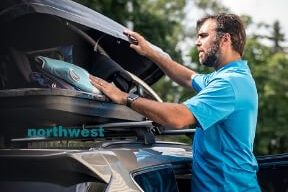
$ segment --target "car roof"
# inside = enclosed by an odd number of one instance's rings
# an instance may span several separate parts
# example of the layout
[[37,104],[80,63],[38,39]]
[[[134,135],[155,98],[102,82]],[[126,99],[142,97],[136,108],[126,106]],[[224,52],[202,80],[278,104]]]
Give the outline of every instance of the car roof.
[[[36,149],[0,149],[0,159],[5,161],[5,159],[11,159],[9,160],[17,159],[17,161],[26,159],[31,161],[44,159],[49,160],[62,158],[69,161],[72,159],[77,161],[84,165],[83,160],[91,164],[107,164],[106,160],[110,163],[120,163],[124,165],[128,171],[134,171],[142,168],[151,167],[163,164],[173,164],[179,162],[187,161],[191,161],[192,154],[190,145],[170,142],[158,142],[152,145],[143,145],[139,146],[135,143],[131,142],[130,144],[135,147],[129,147],[129,145],[110,148],[104,148],[100,147],[87,149]],[[60,159],[57,163],[62,163]],[[104,159],[101,157],[105,157]]]
[[139,172],[148,170],[152,171],[164,166],[173,168],[173,171],[190,170],[192,158],[191,149],[188,145],[172,144],[172,143],[161,146],[156,143],[154,145],[138,148],[115,148],[111,149],[99,148],[92,148],[88,150],[47,149],[0,149],[0,164],[5,165],[1,171],[5,176],[5,180],[14,180],[16,174],[18,180],[44,181],[68,186],[78,182],[96,179],[98,182],[110,183],[113,176],[117,180],[125,178],[124,187],[127,189],[137,188],[132,180],[126,178]]

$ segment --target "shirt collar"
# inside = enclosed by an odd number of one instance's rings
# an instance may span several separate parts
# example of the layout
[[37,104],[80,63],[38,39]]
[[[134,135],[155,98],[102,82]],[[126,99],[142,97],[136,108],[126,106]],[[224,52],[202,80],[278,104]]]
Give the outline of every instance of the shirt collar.
[[221,70],[227,69],[233,67],[237,67],[238,69],[238,67],[246,69],[249,69],[247,64],[247,60],[238,59],[240,60],[236,60],[231,62],[216,70],[218,72],[223,71]]

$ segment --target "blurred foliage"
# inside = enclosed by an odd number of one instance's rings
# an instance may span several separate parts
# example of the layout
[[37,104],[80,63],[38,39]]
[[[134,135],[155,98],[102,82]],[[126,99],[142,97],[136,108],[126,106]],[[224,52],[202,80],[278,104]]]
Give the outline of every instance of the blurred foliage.
[[259,98],[259,109],[257,129],[255,144],[255,152],[258,154],[264,154],[283,153],[288,151],[288,118],[288,108],[286,108],[288,103],[288,82],[286,78],[288,74],[288,60],[287,53],[280,51],[275,52],[274,48],[268,47],[262,44],[256,39],[250,39],[247,41],[244,59],[248,60],[257,86]]
[[229,9],[221,4],[219,0],[194,0],[195,4],[198,8],[203,10],[205,14],[211,14],[223,12],[228,12],[229,10]]
[[177,135],[170,136],[164,135],[166,136],[157,136],[156,140],[161,141],[177,142],[184,143],[192,145],[192,138],[189,136],[185,135],[181,135],[177,136]]
[[[276,21],[271,25],[265,23],[254,23],[253,18],[247,15],[241,15],[246,27],[255,26],[264,28],[270,33],[267,35],[257,34],[257,31],[250,36],[248,36],[245,50],[244,57],[248,62],[256,82],[259,96],[259,109],[257,130],[255,142],[254,146],[256,154],[281,153],[288,151],[288,81],[286,78],[288,75],[288,62],[287,53],[282,45],[286,40],[282,32],[280,23]],[[123,24],[144,35],[150,41],[168,52],[172,58],[180,63],[182,62],[181,52],[175,48],[178,42],[182,40],[184,35],[183,27],[181,23],[185,15],[183,9],[188,0],[107,0],[76,0],[79,2],[102,13],[118,22]],[[192,90],[187,90],[174,83],[167,77],[163,77],[160,81],[153,86],[154,88],[165,101],[174,102],[181,102],[189,98],[195,94]],[[203,14],[212,14],[222,12],[229,12],[229,9],[223,6],[219,0],[194,0],[195,7],[203,12]],[[211,71],[211,69],[205,68],[198,63],[198,53],[194,46],[189,53],[195,70],[202,73],[206,73]],[[192,141],[184,137],[181,137],[176,140],[190,143]],[[263,39],[270,42],[270,47],[264,44]]]

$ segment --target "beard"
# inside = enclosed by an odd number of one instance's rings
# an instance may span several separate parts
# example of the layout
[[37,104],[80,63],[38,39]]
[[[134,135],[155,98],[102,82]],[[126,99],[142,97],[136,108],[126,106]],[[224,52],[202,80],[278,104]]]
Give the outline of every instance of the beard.
[[220,53],[219,48],[220,40],[216,39],[212,44],[210,48],[209,48],[205,54],[203,59],[200,58],[200,63],[204,65],[205,66],[210,67],[214,67],[216,68],[219,64],[218,65]]

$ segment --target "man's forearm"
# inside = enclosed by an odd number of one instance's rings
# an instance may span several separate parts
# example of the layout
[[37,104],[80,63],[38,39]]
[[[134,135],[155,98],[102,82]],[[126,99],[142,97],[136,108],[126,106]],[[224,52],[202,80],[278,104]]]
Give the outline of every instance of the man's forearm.
[[193,75],[197,74],[196,72],[178,63],[156,51],[152,52],[147,56],[147,57],[157,64],[164,72],[167,76],[168,76],[174,81],[180,85],[191,88],[191,79]]
[[195,124],[197,122],[196,121],[193,115],[188,109],[187,107],[182,104],[168,103],[162,103],[147,99],[143,98],[139,98],[133,102],[131,106],[133,110],[134,110],[145,116],[151,120],[162,125],[163,125],[180,129],[191,124]]

